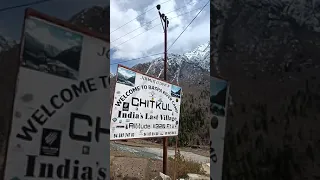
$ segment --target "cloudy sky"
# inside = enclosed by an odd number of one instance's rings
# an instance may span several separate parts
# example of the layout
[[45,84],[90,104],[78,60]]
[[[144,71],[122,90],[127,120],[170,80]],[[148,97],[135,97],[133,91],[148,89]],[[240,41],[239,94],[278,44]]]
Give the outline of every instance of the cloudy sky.
[[[86,8],[89,8],[93,6],[106,6],[109,4],[107,0],[52,0],[47,2],[35,5],[30,6],[30,7],[39,11],[56,17],[60,19],[67,20],[75,14]],[[12,9],[0,12],[0,34],[11,38],[17,40],[21,39],[20,38],[24,15],[25,9],[27,7],[23,7],[19,8]],[[32,2],[39,1],[37,0],[0,0],[0,9],[8,7],[15,6]]]
[[[164,55],[159,55],[147,58],[131,61],[130,60],[163,52],[164,35],[161,23],[156,6],[157,4],[161,4],[161,12],[166,14],[169,19],[168,40],[168,48],[191,21],[207,2],[207,0],[110,0],[110,16],[111,60],[111,72],[116,72],[117,62],[130,67],[135,64],[151,60],[151,59],[163,56]],[[195,48],[199,45],[208,42],[210,37],[210,7],[209,3],[188,28],[175,43],[169,51],[169,53],[182,53],[187,52]],[[132,21],[123,27],[120,27],[130,21]],[[124,63],[120,62],[128,61]],[[138,15],[139,17],[135,19]]]
[[[111,0],[110,3],[111,52],[111,72],[115,72],[118,62],[129,61],[121,64],[130,67],[137,63],[144,62],[164,55],[153,56],[149,58],[144,58],[134,61],[129,60],[163,52],[163,44],[164,40],[163,31],[156,7],[157,4],[161,4],[161,12],[166,14],[169,19],[168,40],[168,48],[178,36],[207,2],[207,0]],[[209,41],[210,31],[210,7],[208,4],[200,14],[176,42],[169,51],[169,53],[183,53],[193,49],[199,45]],[[29,6],[39,11],[64,20],[68,20],[73,15],[86,8],[89,8],[96,5],[101,6],[105,6],[109,4],[108,0],[52,0],[45,3]],[[16,40],[20,39],[25,7],[22,7],[0,12],[0,34]],[[27,3],[37,1],[35,0],[0,0],[0,9],[3,8]],[[118,28],[129,21],[131,22],[120,28]]]

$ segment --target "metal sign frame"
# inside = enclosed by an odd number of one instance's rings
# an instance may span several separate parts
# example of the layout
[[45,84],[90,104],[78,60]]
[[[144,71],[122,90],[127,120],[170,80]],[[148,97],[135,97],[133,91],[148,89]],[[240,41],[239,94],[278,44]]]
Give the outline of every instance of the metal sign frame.
[[[148,75],[139,71],[125,66],[120,64],[119,63],[117,68],[121,67],[132,71],[143,75],[148,77],[156,79],[160,81],[168,83],[173,85],[178,86],[176,83],[171,83],[162,79]],[[132,139],[139,140],[143,140],[149,138],[157,138],[174,137],[178,137],[178,135],[174,135],[176,136],[168,136],[154,137],[138,138],[131,138],[110,140],[111,141],[115,141],[132,140]],[[117,81],[118,76],[118,72],[117,70],[116,79],[116,83]],[[113,107],[112,109],[111,107],[110,114],[112,114],[112,111]],[[114,92],[113,100],[114,100],[115,94]],[[180,124],[180,119],[179,120],[179,126]],[[111,123],[111,119],[110,117],[110,121]],[[182,90],[181,92],[183,92]],[[180,117],[180,113],[179,116]]]

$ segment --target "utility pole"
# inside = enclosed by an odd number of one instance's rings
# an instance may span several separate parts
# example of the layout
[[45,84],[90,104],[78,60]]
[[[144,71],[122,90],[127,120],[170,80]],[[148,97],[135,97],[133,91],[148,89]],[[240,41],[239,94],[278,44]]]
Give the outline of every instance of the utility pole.
[[[164,32],[164,79],[166,82],[167,78],[167,29],[169,22],[166,15],[165,14],[160,12],[161,5],[157,5],[156,7],[158,11],[162,25]],[[168,137],[164,137],[163,140],[163,173],[167,175],[167,155]]]

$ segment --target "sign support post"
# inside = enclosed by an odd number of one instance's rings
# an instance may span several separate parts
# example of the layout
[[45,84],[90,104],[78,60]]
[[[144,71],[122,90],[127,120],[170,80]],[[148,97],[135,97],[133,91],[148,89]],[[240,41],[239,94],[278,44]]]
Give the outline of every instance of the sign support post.
[[[164,81],[168,80],[167,79],[167,29],[169,22],[167,16],[163,13],[160,12],[161,5],[158,5],[156,6],[159,14],[160,18],[164,31]],[[168,137],[164,137],[163,140],[163,173],[167,175],[167,161]]]
[[[162,79],[145,74],[133,69],[118,64],[117,76],[114,96],[114,100],[111,117],[110,126],[110,140],[136,139],[151,138],[178,137],[179,129],[180,109],[182,94],[182,88],[171,83],[167,82]],[[168,171],[166,155],[164,157],[164,173]],[[166,143],[164,143],[163,151],[166,151],[167,147]]]

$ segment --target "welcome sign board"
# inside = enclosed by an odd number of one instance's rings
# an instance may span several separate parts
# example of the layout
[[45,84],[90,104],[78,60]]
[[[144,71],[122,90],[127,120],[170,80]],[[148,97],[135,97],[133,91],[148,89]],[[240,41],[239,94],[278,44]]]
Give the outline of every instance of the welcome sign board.
[[11,130],[9,137],[5,167],[5,180],[77,179],[105,180],[110,178],[109,172],[109,123],[110,114],[106,113],[109,106],[109,61],[107,51],[109,47],[108,40],[98,36],[93,35],[88,31],[72,26],[67,23],[29,9],[26,13],[21,46],[21,64],[19,70],[15,96]]
[[210,156],[211,160],[210,167],[210,175],[213,180],[218,180],[222,179],[223,158],[224,148],[224,143],[225,131],[227,112],[228,107],[229,83],[225,80],[215,77],[211,77],[210,82],[210,99],[211,105],[210,109],[213,114],[211,121],[210,136]]
[[139,138],[156,137],[173,136],[178,136],[181,95],[182,91],[181,87],[176,86],[158,79],[142,74],[123,66],[118,66],[113,106],[110,127],[111,129],[110,140],[126,139]]

